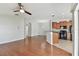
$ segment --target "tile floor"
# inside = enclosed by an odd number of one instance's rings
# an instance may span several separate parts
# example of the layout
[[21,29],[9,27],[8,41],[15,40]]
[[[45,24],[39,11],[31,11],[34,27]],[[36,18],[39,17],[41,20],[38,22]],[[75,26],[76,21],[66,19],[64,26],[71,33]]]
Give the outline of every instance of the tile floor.
[[73,53],[73,45],[72,41],[66,40],[60,40],[59,44],[55,44],[53,45],[64,50],[68,52]]

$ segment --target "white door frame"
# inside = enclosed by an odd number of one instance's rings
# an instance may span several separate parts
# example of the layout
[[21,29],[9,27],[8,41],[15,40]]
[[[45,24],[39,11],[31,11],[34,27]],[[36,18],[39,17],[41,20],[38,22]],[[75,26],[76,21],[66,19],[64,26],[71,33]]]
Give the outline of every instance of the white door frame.
[[74,51],[73,55],[76,56],[78,56],[78,51],[79,53],[78,48],[78,42],[79,44],[78,39],[78,32],[79,34],[78,30],[79,32],[78,27],[78,22],[79,24],[78,19],[78,15],[79,5],[78,3],[74,11],[73,10],[73,15],[74,19],[73,17],[74,21],[73,24],[74,22],[73,34],[74,45],[73,43],[74,47]]

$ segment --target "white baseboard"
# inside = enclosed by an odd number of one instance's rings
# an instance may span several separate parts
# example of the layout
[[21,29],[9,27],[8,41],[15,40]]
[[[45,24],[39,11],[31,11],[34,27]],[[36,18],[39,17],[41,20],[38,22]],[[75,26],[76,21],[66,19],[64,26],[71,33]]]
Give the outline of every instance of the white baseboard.
[[16,41],[25,39],[23,38],[17,38],[19,39],[9,40],[11,41],[6,41],[0,42],[0,44],[4,44]]
[[38,34],[36,35],[30,35],[33,36],[40,36],[38,35],[42,36],[42,34]]
[[30,35],[33,36],[39,36],[37,34],[35,35]]
[[[20,38],[7,41],[1,41],[0,44],[3,44],[12,42],[24,39],[24,37],[22,37]],[[30,37],[36,36],[40,36],[38,35],[33,35]]]

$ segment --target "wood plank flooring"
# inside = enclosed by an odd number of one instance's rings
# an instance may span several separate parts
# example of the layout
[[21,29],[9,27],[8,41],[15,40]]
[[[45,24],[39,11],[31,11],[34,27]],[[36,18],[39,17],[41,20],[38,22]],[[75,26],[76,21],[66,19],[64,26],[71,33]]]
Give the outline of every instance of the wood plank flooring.
[[34,37],[33,37],[21,40],[13,42],[0,45],[0,56],[71,56],[72,54],[65,51],[61,49],[54,46],[52,46],[46,42],[46,37],[44,36],[36,36]]

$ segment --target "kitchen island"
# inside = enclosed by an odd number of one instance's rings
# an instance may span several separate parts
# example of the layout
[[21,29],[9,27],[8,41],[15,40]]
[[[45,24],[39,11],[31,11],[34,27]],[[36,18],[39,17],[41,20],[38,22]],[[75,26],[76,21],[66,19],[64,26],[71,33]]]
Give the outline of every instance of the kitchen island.
[[55,44],[59,43],[59,31],[61,30],[53,30],[51,31],[47,31],[46,35],[47,34],[46,36],[47,38],[47,42],[52,45]]

